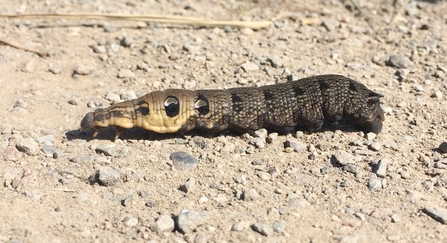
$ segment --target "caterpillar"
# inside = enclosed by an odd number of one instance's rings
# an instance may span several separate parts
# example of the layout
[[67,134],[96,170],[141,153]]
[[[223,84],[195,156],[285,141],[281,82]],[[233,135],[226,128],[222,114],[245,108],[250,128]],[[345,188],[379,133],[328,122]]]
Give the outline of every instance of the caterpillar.
[[93,138],[102,130],[110,126],[114,128],[116,132],[115,140],[122,131],[134,127],[138,127],[158,133],[184,133],[193,129],[199,129],[211,132],[218,132],[228,129],[243,131],[252,131],[264,128],[275,130],[281,132],[289,132],[297,126],[305,126],[312,132],[321,129],[324,122],[334,123],[343,119],[357,125],[366,132],[380,133],[384,119],[384,113],[380,106],[380,98],[384,96],[372,91],[362,84],[349,78],[339,75],[319,75],[279,84],[257,87],[243,87],[220,90],[193,90],[171,89],[151,92],[137,99],[121,102],[104,109],[98,109],[93,112],[88,112],[81,121],[81,130],[95,129]]

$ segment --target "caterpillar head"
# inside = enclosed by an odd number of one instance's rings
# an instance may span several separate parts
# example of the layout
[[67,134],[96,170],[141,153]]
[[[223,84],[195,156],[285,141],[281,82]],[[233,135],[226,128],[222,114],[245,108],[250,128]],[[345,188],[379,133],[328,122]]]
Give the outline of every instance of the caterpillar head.
[[363,127],[366,132],[372,132],[377,134],[381,132],[382,128],[382,123],[385,119],[385,117],[384,112],[380,106],[380,100],[379,98],[383,96],[381,94],[380,96],[370,97],[368,98],[367,103],[366,109],[363,112],[359,119],[358,117],[357,124],[358,124],[362,127]]

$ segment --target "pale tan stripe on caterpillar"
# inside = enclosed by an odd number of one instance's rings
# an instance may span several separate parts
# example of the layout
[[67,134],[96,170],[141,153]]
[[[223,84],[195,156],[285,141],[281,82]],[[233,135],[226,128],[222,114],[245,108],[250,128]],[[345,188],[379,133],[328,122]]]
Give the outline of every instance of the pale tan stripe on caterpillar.
[[151,92],[140,98],[115,104],[105,109],[100,109],[87,113],[81,122],[81,130],[95,129],[94,137],[103,129],[110,126],[116,130],[116,139],[122,130],[134,127],[138,127],[158,133],[183,133],[193,129],[198,129],[215,132],[231,129],[242,131],[251,131],[264,128],[285,132],[293,130],[297,126],[307,126],[310,131],[320,130],[324,122],[332,123],[345,119],[361,127],[364,131],[377,133],[381,132],[384,113],[380,106],[380,99],[383,95],[370,90],[362,84],[349,78],[339,75],[321,75],[306,78],[295,81],[260,87],[245,87],[222,90],[190,90],[172,89]]

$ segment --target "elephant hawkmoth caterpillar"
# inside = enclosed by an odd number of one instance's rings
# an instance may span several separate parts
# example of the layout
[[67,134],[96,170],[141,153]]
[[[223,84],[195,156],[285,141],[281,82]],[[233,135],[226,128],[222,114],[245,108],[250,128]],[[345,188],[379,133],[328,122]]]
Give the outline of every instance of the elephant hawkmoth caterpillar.
[[116,130],[116,139],[122,130],[138,127],[158,133],[183,133],[194,129],[198,129],[215,132],[231,129],[242,131],[252,131],[262,128],[266,128],[285,132],[293,130],[297,126],[306,126],[311,131],[319,130],[325,122],[333,123],[345,119],[361,127],[364,131],[377,133],[381,132],[384,113],[380,106],[380,98],[384,96],[372,91],[362,84],[349,78],[339,75],[319,75],[283,83],[259,87],[243,87],[220,90],[193,90],[171,89],[151,92],[137,99],[121,102],[104,109],[100,109],[87,113],[81,122],[81,128],[85,130],[95,128],[94,136],[103,129],[110,126]]

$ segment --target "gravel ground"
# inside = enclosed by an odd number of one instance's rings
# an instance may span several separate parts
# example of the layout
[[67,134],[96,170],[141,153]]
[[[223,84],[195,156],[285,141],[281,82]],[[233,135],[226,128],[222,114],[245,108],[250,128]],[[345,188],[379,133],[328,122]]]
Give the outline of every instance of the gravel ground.
[[[299,1],[180,1],[176,0],[122,1],[6,1],[0,5],[0,13],[101,13],[162,14],[251,21],[270,19],[283,13],[269,28],[261,30],[230,28],[204,28],[137,22],[61,19],[1,19],[1,38],[51,53],[50,57],[43,57],[5,45],[0,45],[1,103],[0,146],[4,162],[0,164],[1,198],[0,242],[250,242],[447,242],[447,134],[446,111],[447,77],[446,42],[447,2],[413,1],[394,19],[402,2],[355,0],[368,17],[369,21],[348,1],[319,1],[307,5]],[[113,131],[107,130],[92,140],[92,132],[79,132],[80,121],[87,112],[124,100],[133,99],[151,91],[169,88],[197,89],[259,86],[281,82],[289,75],[299,78],[328,73],[340,74],[356,79],[384,96],[382,106],[386,113],[383,131],[379,135],[362,133],[349,126],[342,130],[324,130],[320,132],[296,131],[283,136],[263,130],[251,134],[226,133],[214,135],[193,131],[185,135],[156,135],[136,129],[123,133],[120,139],[112,143]]]

